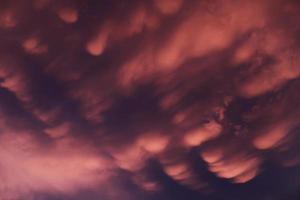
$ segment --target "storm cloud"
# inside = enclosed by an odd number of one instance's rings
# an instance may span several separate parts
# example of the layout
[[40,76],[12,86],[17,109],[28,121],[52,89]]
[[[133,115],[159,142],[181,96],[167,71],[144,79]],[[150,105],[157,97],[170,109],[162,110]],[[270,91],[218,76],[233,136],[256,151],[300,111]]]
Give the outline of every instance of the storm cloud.
[[300,3],[295,0],[117,0],[5,0],[0,3],[0,200],[41,199],[51,200],[62,199],[126,199],[130,200],[141,199],[250,199],[298,199],[300,194],[300,139],[299,135],[300,119]]

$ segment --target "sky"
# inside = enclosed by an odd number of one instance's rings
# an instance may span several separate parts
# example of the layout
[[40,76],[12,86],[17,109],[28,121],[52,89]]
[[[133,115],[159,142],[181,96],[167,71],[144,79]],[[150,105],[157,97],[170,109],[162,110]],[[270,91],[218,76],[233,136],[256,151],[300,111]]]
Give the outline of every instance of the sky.
[[300,194],[300,2],[296,0],[0,0],[0,200],[197,200],[299,200]]

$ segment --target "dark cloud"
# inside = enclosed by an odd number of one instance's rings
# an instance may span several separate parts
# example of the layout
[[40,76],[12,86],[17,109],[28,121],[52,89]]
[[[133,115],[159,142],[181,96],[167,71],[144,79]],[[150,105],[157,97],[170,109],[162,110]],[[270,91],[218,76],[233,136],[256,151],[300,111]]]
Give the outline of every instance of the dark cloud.
[[149,1],[89,0],[84,1],[54,0],[9,0],[0,2],[0,200],[39,199],[53,200],[110,199],[215,199],[257,199],[261,200],[278,199],[298,199],[300,194],[299,169],[300,160],[299,137],[300,98],[299,89],[300,85],[299,34],[300,4],[296,1],[272,0],[216,0],[212,1],[154,0]]

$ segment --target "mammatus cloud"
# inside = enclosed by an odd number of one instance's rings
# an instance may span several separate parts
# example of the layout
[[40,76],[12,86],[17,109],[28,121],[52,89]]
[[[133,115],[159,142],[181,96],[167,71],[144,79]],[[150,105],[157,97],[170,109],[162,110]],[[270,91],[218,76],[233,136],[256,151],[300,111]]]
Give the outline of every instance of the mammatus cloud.
[[[292,199],[299,195],[300,181],[288,181],[289,177],[298,177],[300,160],[299,139],[300,100],[299,33],[300,5],[298,1],[272,0],[223,0],[203,1],[191,0],[111,1],[29,0],[19,1],[9,0],[0,2],[0,200],[35,199],[41,197],[45,199],[183,199],[174,192],[188,193],[190,198],[227,199],[281,199],[288,194]],[[256,191],[249,195],[246,191]]]

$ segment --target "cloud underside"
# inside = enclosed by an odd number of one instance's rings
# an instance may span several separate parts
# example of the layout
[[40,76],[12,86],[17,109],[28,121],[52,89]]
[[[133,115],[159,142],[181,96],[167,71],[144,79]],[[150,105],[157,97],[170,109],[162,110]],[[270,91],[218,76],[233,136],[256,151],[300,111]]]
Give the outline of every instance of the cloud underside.
[[[0,199],[11,200],[34,198],[39,195],[61,195],[70,198],[80,198],[84,191],[93,191],[105,199],[140,199],[143,195],[164,193],[173,184],[200,194],[208,194],[214,196],[226,186],[234,188],[249,184],[255,188],[255,180],[260,178],[267,183],[275,181],[266,174],[275,167],[280,172],[299,168],[300,160],[299,140],[300,98],[300,59],[299,32],[300,6],[297,1],[272,0],[220,0],[206,1],[160,0],[128,2],[110,1],[27,0],[23,1],[2,1],[0,5]],[[300,187],[300,181],[288,186],[287,191],[294,192]]]

